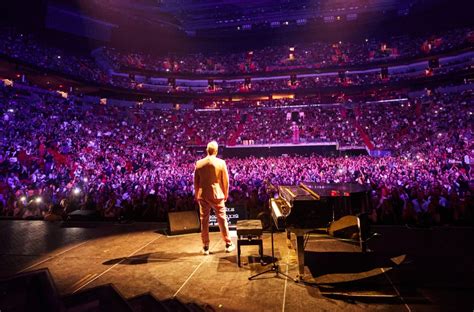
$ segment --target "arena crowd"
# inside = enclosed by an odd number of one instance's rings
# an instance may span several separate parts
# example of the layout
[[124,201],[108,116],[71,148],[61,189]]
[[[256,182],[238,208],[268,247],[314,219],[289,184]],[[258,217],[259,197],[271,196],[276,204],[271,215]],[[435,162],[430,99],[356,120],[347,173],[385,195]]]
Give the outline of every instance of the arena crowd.
[[[23,33],[14,29],[0,29],[0,55],[44,69],[97,84],[118,87],[126,89],[170,93],[230,93],[290,91],[297,89],[313,89],[335,87],[383,85],[470,70],[473,61],[471,57],[444,64],[439,68],[421,68],[415,71],[411,67],[383,78],[378,67],[369,72],[351,72],[347,70],[356,66],[378,66],[401,60],[412,61],[420,58],[469,48],[473,46],[474,36],[470,29],[457,29],[445,33],[417,38],[390,38],[386,40],[358,43],[336,43],[332,44],[320,42],[295,47],[294,57],[289,58],[288,46],[269,47],[251,52],[251,58],[248,53],[181,55],[175,55],[164,57],[127,52],[119,52],[111,48],[102,48],[93,56],[83,52],[66,50],[44,42],[34,34]],[[297,73],[304,69],[334,68],[333,73],[308,77],[282,77],[267,78],[258,80],[254,79],[248,84],[242,79],[226,79],[214,83],[213,87],[181,84],[174,85],[166,80],[151,79],[154,70],[158,76],[163,73],[198,74],[257,74],[265,72],[290,71]],[[145,69],[149,72],[143,73],[143,79],[136,80],[131,72]]]
[[[191,146],[216,138],[222,146],[232,140],[240,144],[244,139],[270,143],[287,143],[293,136],[288,129],[294,122],[287,117],[291,110],[265,108],[237,109],[212,111],[127,109],[104,105],[91,105],[78,100],[64,99],[56,95],[31,92],[19,92],[13,88],[2,88],[0,94],[2,139],[0,153],[0,215],[17,218],[43,218],[48,220],[63,219],[67,213],[77,209],[97,210],[104,219],[165,220],[168,211],[195,209],[192,186],[194,162],[201,157]],[[300,109],[301,142],[339,141],[341,145],[361,145],[365,133],[377,149],[391,150],[392,157],[355,156],[305,157],[290,155],[286,157],[227,159],[231,183],[229,205],[244,205],[252,217],[268,211],[268,199],[274,194],[276,185],[295,184],[301,181],[362,183],[370,186],[373,210],[369,213],[373,222],[388,224],[473,224],[472,184],[473,134],[472,112],[473,98],[471,89],[456,95],[435,93],[395,104],[355,104],[344,107],[309,107]]]
[[256,50],[236,53],[217,53],[175,54],[162,57],[143,53],[123,52],[113,48],[104,47],[101,51],[111,67],[116,70],[133,69],[160,72],[172,72],[202,74],[235,74],[265,72],[273,72],[291,69],[315,69],[345,67],[361,66],[387,63],[399,59],[404,60],[433,55],[467,46],[470,29],[463,28],[436,34],[427,35],[419,37],[401,36],[384,39],[366,39],[361,42],[322,42],[318,41],[306,44],[271,46]]

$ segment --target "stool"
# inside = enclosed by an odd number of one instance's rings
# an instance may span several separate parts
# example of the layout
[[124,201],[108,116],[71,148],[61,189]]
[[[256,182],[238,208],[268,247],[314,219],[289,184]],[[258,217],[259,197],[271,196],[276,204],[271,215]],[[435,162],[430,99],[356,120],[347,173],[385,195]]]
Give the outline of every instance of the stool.
[[263,229],[262,225],[261,220],[239,220],[236,225],[237,239],[238,237],[237,244],[237,249],[238,265],[240,268],[241,264],[240,258],[241,252],[241,245],[259,245],[259,250],[260,258],[263,259],[263,244],[262,237]]

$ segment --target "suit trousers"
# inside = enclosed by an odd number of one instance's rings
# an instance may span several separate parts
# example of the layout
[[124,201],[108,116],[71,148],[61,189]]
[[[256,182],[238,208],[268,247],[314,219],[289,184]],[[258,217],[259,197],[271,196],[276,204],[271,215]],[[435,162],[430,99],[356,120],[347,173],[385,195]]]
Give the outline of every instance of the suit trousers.
[[209,246],[209,219],[211,208],[215,209],[214,210],[222,237],[226,244],[230,244],[231,242],[226,214],[225,201],[223,200],[212,202],[208,201],[204,199],[199,199],[200,214],[201,226],[201,235],[203,246]]

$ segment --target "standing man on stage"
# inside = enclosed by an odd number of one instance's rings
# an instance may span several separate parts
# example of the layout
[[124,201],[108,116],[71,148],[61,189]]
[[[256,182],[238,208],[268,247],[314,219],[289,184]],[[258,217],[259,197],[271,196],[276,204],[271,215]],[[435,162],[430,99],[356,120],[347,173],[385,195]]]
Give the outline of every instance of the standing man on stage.
[[198,201],[200,209],[201,231],[201,236],[203,245],[202,254],[209,255],[209,218],[211,207],[214,209],[222,237],[226,244],[225,251],[230,252],[235,249],[230,237],[226,215],[225,201],[228,199],[229,187],[229,180],[227,168],[225,161],[216,157],[218,150],[218,145],[216,141],[210,141],[207,146],[207,157],[196,162],[194,177],[194,181],[195,199]]

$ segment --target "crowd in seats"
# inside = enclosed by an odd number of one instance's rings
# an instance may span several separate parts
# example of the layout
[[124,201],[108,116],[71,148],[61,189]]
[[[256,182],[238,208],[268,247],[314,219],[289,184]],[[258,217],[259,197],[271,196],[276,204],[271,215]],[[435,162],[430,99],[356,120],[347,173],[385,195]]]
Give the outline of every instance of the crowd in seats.
[[223,110],[217,111],[200,111],[197,115],[190,113],[186,114],[186,121],[182,126],[186,127],[192,138],[190,142],[198,145],[202,145],[209,141],[217,139],[221,144],[227,144],[228,139],[237,129],[237,125],[239,124],[241,116],[238,112],[231,112]]
[[[293,82],[290,77],[274,79],[252,79],[249,85],[239,80],[218,82],[213,89],[205,86],[178,85],[174,86],[163,80],[153,82],[152,79],[146,78],[142,81],[136,81],[133,76],[112,74],[102,69],[98,61],[84,53],[73,53],[46,43],[33,34],[25,34],[13,29],[1,29],[0,34],[0,54],[42,68],[66,74],[72,77],[100,84],[135,90],[145,90],[157,92],[211,93],[220,92],[228,93],[290,91],[297,89],[312,89],[324,87],[367,86],[379,84],[386,84],[434,75],[441,75],[468,69],[472,66],[472,58],[468,58],[460,63],[446,64],[429,72],[422,69],[415,72],[411,71],[392,74],[387,78],[382,78],[379,70],[362,73],[341,72],[342,76],[336,70],[330,75],[322,75],[315,77],[296,76]],[[243,56],[238,54],[207,56],[203,54],[182,56],[184,60],[177,61],[163,60],[158,57],[140,57],[140,54],[114,54],[112,49],[101,49],[113,60],[112,64],[120,64],[120,60],[125,60],[129,66],[160,71],[215,73],[216,63],[221,64],[216,71],[230,74],[235,73],[232,66],[239,64]],[[289,47],[267,48],[253,53],[252,62],[261,63],[255,72],[268,71],[276,64],[280,66],[313,67],[315,54],[322,58],[330,56],[334,49],[345,55],[353,54],[352,58],[345,58],[346,62],[326,63],[344,66],[344,71],[349,66],[380,59],[377,55],[363,61],[354,61],[360,57],[359,49],[369,55],[371,43],[367,42],[361,45],[347,43],[334,45],[314,43],[305,48],[299,47],[294,60],[288,63],[279,64],[280,53]],[[415,58],[418,54],[437,53],[470,45],[465,41],[468,29],[459,29],[442,35],[437,39],[429,39],[427,45],[421,44],[418,39],[392,39],[391,44],[385,44],[384,51],[391,45],[399,45],[398,51],[406,51],[405,56]],[[420,43],[423,48],[415,49],[416,53],[408,52]],[[258,55],[265,55],[259,60]]]
[[433,149],[445,154],[449,157],[460,159],[472,149],[473,135],[473,119],[474,107],[472,90],[454,94],[435,94],[425,97],[421,97],[416,100],[400,104],[387,103],[367,104],[361,105],[355,109],[357,120],[368,134],[376,148],[390,150],[396,153],[405,154],[410,153],[414,156],[417,151]]
[[101,71],[91,57],[83,54],[74,54],[45,43],[36,36],[32,34],[22,33],[13,29],[2,29],[0,32],[0,53],[14,59],[46,69],[51,70],[87,80],[103,83],[107,83],[108,79],[105,73]]
[[[191,146],[216,138],[221,145],[243,124],[239,140],[246,137],[273,143],[285,142],[290,136],[287,109],[265,109],[206,111],[192,111],[127,109],[110,106],[86,104],[80,100],[64,99],[54,95],[20,94],[10,87],[1,89],[0,98],[2,142],[0,152],[0,215],[17,218],[44,218],[48,220],[63,219],[67,213],[77,209],[97,210],[104,219],[165,220],[167,211],[194,209],[193,192],[193,163],[201,156]],[[439,94],[413,100],[410,106],[367,106],[339,109],[321,107],[300,109],[303,113],[301,138],[307,140],[313,136],[330,140],[347,136],[348,144],[359,143],[354,124],[358,123],[364,127],[377,145],[380,141],[397,150],[392,156],[377,158],[366,156],[349,157],[295,156],[264,158],[227,159],[231,183],[229,205],[244,204],[253,217],[267,210],[268,198],[272,197],[278,184],[296,184],[301,181],[328,182],[353,182],[371,185],[373,209],[370,213],[373,222],[389,224],[398,223],[423,224],[473,224],[471,162],[474,157],[472,142],[472,93],[466,92],[461,96]],[[396,139],[384,134],[397,130],[401,133]],[[368,108],[367,117],[362,116]]]
[[360,73],[346,72],[339,73],[335,72],[323,75],[303,76],[295,76],[293,81],[290,76],[260,79],[252,79],[247,83],[244,79],[228,81],[216,82],[212,88],[205,85],[196,86],[186,85],[170,85],[166,82],[154,83],[149,80],[141,83],[132,80],[128,77],[112,75],[112,83],[117,86],[131,89],[157,91],[172,93],[226,93],[231,94],[235,93],[264,92],[293,91],[299,89],[340,88],[352,86],[359,86],[363,87],[372,86],[381,86],[390,85],[394,83],[405,82],[435,76],[446,75],[454,73],[462,73],[469,70],[473,64],[472,57],[467,56],[458,61],[444,64],[441,68],[418,68],[416,71],[408,67],[395,73],[382,77],[380,69]]
[[[103,55],[108,59],[111,67],[118,71],[125,70],[143,70],[159,72],[168,72],[202,74],[235,74],[279,71],[293,69],[314,69],[359,66],[387,63],[396,59],[410,59],[438,54],[442,52],[464,47],[469,44],[467,40],[470,29],[458,29],[437,34],[419,37],[402,36],[394,37],[383,40],[366,40],[359,43],[351,42],[338,42],[334,43],[322,42],[316,42],[291,46],[273,46],[251,51],[221,54],[217,53],[158,56],[142,53],[123,52],[106,46],[102,50]],[[289,50],[294,47],[294,51]]]
[[[325,142],[337,142],[343,146],[359,146],[363,145],[358,134],[354,130],[353,118],[348,118],[346,110],[340,107],[318,107],[290,109],[256,109],[248,111],[247,116],[247,121],[237,143],[252,142],[255,144],[267,144],[290,143],[294,142],[294,135],[293,126],[298,125],[298,142],[304,143]],[[296,118],[292,118],[291,113],[297,113]]]

